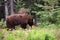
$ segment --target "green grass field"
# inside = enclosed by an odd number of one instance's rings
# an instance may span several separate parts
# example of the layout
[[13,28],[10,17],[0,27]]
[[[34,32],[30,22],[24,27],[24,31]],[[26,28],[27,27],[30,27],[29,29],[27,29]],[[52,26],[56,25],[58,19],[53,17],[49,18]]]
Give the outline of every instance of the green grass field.
[[47,27],[42,27],[44,28],[36,27],[32,28],[34,29],[27,29],[23,30],[25,29],[20,29],[20,28],[12,31],[8,31],[4,28],[5,29],[0,28],[0,40],[60,40],[60,28],[56,28],[50,25]]

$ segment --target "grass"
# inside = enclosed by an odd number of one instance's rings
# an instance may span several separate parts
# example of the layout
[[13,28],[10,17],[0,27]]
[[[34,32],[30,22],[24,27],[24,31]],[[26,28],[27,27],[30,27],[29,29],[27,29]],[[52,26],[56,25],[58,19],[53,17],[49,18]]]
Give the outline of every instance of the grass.
[[27,29],[23,30],[25,29],[20,29],[20,27],[16,28],[18,30],[8,31],[6,29],[5,27],[4,29],[0,28],[0,40],[60,40],[60,28],[59,28],[53,24],[43,27],[35,27],[32,29]]
[[[38,27],[33,29],[26,29],[26,30],[23,30],[23,29],[13,30],[13,31],[8,31],[6,29],[1,29],[2,31],[1,31],[1,34],[5,34],[3,35],[4,37],[3,40],[55,40],[55,35],[54,35],[54,31],[57,30],[55,29],[54,30],[52,29],[50,30],[48,28],[38,28]],[[2,36],[2,35],[1,36]]]

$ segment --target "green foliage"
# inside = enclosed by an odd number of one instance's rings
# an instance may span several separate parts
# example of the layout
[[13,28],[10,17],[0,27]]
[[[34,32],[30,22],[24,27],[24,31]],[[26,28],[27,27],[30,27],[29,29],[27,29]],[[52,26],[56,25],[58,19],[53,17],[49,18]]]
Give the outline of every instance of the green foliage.
[[33,4],[38,7],[43,7],[43,5],[35,3]]
[[1,19],[0,24],[0,28],[5,28],[6,26],[6,21],[3,20],[5,19]]
[[17,38],[20,37],[22,37],[24,34],[23,35],[24,31],[22,30],[18,31],[17,30],[14,34]]
[[[24,30],[23,29],[18,29],[19,30],[7,31],[7,30],[2,29],[4,32],[0,32],[1,35],[0,35],[0,38],[4,37],[4,40],[56,40],[56,38],[55,37],[57,36],[58,37],[59,34],[55,34],[55,33],[57,31],[55,28],[52,27],[55,27],[54,23],[53,25],[52,24],[46,27],[46,28],[43,27],[43,28],[37,27],[33,29],[30,29],[28,30],[28,29]],[[55,35],[57,35],[55,36]],[[48,27],[48,28],[47,27]],[[51,28],[52,28],[52,29]],[[54,32],[55,31],[55,32]],[[3,34],[4,34],[4,35]]]
[[24,7],[25,4],[23,0],[18,1],[14,2],[15,10],[16,11],[20,10],[19,9],[19,8]]
[[16,30],[14,31],[6,31],[8,32],[6,37],[5,35],[5,40],[21,40],[21,36],[22,38],[24,34],[24,31],[22,30]]
[[4,38],[4,36],[2,35],[4,35],[0,29],[0,40],[3,40]]
[[42,11],[37,12],[37,15],[40,15],[40,19],[39,17],[40,22],[44,22],[55,23],[53,24],[58,23],[60,23],[60,12],[59,14],[60,7],[59,9],[53,10],[49,13],[50,12]]
[[55,37],[52,33],[40,30],[36,29],[35,29],[31,31],[27,34],[27,36],[26,40],[48,40],[46,39],[51,40],[55,40]]
[[5,40],[15,40],[14,36],[11,34],[9,34]]

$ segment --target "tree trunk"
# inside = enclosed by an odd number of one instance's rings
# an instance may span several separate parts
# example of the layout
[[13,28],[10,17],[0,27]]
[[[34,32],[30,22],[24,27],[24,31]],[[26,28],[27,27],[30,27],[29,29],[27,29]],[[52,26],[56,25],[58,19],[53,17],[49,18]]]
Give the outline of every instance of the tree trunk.
[[8,11],[7,0],[3,0],[5,1],[5,19],[6,19],[8,15]]
[[11,14],[14,14],[13,7],[13,1],[15,0],[10,0],[10,4],[11,10]]

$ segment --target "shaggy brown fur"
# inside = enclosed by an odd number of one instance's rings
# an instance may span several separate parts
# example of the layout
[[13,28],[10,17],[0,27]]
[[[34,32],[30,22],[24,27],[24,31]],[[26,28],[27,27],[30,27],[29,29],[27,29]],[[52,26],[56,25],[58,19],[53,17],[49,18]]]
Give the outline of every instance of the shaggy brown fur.
[[33,20],[31,16],[25,13],[21,14],[13,14],[7,17],[6,22],[7,28],[11,29],[15,29],[16,24],[17,25],[22,25],[20,26],[24,29],[26,29],[26,25],[28,24],[32,27],[33,24],[34,26]]

